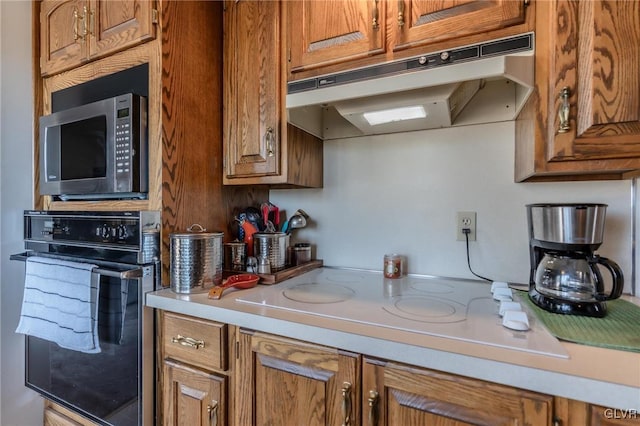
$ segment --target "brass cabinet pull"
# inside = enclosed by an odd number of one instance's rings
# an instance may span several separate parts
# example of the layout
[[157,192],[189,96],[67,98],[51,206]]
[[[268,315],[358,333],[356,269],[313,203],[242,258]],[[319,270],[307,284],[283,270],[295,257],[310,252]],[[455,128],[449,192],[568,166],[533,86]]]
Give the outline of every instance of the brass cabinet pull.
[[369,393],[368,403],[369,407],[369,411],[368,426],[377,426],[378,422],[378,410],[377,403],[378,405],[379,396],[378,392],[374,390],[370,390]]
[[342,426],[350,426],[351,422],[351,383],[347,382],[344,382],[342,388],[342,407],[343,421]]
[[78,20],[80,19],[78,15],[78,10],[74,8],[73,13],[73,27],[74,41],[78,41],[79,37]]
[[[87,33],[90,35],[94,35],[94,11],[92,10],[88,10],[85,6],[84,10],[85,20],[84,26],[85,25],[85,35],[86,37]],[[88,19],[88,23],[89,27],[87,32],[87,21]],[[88,18],[87,16],[88,13]]]
[[372,21],[372,26],[374,30],[378,30],[379,28],[379,17],[378,0],[373,0],[374,5]]
[[559,124],[558,133],[565,133],[570,130],[569,117],[570,108],[569,97],[571,96],[571,92],[568,87],[564,87],[561,91],[559,96],[561,100],[561,102],[558,113],[559,119]]
[[404,18],[405,7],[404,0],[398,0],[398,26],[401,28],[405,25]]
[[274,134],[274,130],[272,127],[268,127],[265,136],[267,152],[268,157],[273,157],[274,155],[274,141],[275,137]]
[[86,6],[84,6],[83,9],[83,15],[82,20],[83,25],[82,38],[83,40],[87,38],[86,37],[88,33],[87,21],[88,15],[88,10]]
[[218,402],[214,400],[213,399],[211,404],[207,406],[207,412],[209,416],[210,422],[210,426],[217,426],[218,421],[217,417],[218,407]]
[[174,343],[177,343],[181,345],[191,347],[195,349],[205,348],[205,342],[202,340],[198,340],[190,337],[186,337],[179,335],[175,336],[177,337],[172,337],[171,341]]

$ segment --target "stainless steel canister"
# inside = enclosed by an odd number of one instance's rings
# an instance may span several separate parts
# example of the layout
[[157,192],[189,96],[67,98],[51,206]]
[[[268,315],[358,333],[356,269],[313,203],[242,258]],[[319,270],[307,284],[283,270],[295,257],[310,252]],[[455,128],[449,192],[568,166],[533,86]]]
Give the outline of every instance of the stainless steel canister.
[[246,271],[246,258],[247,252],[246,247],[246,243],[242,242],[234,241],[235,242],[224,243],[224,269],[232,271]]
[[270,233],[266,232],[253,233],[254,254],[257,258],[264,257],[268,258],[269,260],[271,272],[285,269],[287,249],[289,245],[289,235],[285,233],[281,232]]
[[152,263],[158,260],[159,256],[159,240],[160,234],[159,229],[156,225],[155,227],[144,228],[142,232],[142,262],[146,264],[147,263]]
[[194,224],[188,228],[186,233],[171,233],[170,238],[170,256],[171,260],[170,269],[171,289],[177,293],[192,293],[203,292],[222,282],[223,242],[223,232],[207,232],[200,224]]

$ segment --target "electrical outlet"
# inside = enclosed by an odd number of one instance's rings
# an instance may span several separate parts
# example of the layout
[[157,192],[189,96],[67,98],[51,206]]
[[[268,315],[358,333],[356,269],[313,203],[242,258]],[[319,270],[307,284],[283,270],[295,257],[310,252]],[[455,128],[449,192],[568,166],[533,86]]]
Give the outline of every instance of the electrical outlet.
[[468,241],[476,241],[476,212],[468,212],[457,212],[456,227],[457,237],[457,241],[466,241],[467,238],[462,230],[468,228],[470,231],[468,235]]

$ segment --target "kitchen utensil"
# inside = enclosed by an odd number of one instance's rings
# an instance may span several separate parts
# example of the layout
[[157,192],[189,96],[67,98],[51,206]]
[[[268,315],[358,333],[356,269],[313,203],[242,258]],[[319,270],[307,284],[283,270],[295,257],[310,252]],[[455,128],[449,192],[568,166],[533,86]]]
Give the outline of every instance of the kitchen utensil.
[[276,232],[274,233],[257,233],[253,234],[254,248],[254,253],[257,258],[264,257],[269,259],[271,273],[285,268],[286,260],[286,254],[289,243],[289,235],[282,232]]
[[246,289],[250,288],[255,287],[261,277],[253,274],[236,274],[238,275],[233,275],[223,281],[221,285],[216,286],[210,289],[208,294],[208,298],[217,300],[220,299],[224,290],[230,288],[234,287],[240,289]]
[[170,285],[172,290],[177,293],[193,293],[206,291],[211,287],[218,284],[222,281],[222,266],[223,256],[222,251],[224,234],[220,232],[207,232],[200,224],[194,224],[187,228],[187,233],[171,233],[170,238]]
[[307,223],[307,222],[304,216],[300,214],[295,214],[289,219],[286,231],[282,231],[289,234],[291,233],[293,229],[297,229],[301,228],[306,227]]
[[240,219],[239,221],[242,228],[244,237],[243,240],[247,245],[247,255],[252,257],[253,253],[253,235],[257,232],[259,232],[255,225],[246,219]]
[[[529,288],[529,297],[535,304],[544,309],[555,313],[603,317],[607,314],[605,301],[620,297],[624,284],[622,271],[615,262],[594,254],[603,241],[605,217],[607,205],[603,204],[533,204],[527,205],[527,216],[529,229],[531,266]],[[601,266],[608,270],[612,278],[612,288],[607,293],[599,268]]]

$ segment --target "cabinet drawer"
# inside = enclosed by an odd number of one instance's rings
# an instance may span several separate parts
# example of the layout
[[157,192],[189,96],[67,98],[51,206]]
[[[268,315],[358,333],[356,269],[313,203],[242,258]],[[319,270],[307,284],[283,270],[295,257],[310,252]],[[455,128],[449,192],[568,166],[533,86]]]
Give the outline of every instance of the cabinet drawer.
[[227,344],[228,326],[225,324],[164,312],[163,339],[164,358],[171,358],[207,369],[227,370],[228,351]]

